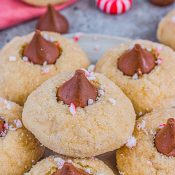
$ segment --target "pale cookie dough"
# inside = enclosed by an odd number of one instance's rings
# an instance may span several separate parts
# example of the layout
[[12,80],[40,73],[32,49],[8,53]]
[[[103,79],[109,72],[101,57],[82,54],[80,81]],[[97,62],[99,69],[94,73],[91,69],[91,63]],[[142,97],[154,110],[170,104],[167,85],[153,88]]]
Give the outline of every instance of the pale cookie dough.
[[67,0],[21,0],[29,4],[36,6],[47,6],[49,4],[55,4],[53,5],[58,4],[59,4],[69,1]]
[[22,105],[26,100],[27,96],[35,89],[46,80],[56,74],[61,72],[74,70],[78,68],[86,67],[90,64],[85,54],[82,50],[76,43],[71,40],[65,38],[56,33],[48,32],[42,32],[43,38],[53,41],[58,41],[62,50],[62,54],[57,60],[55,64],[45,65],[42,66],[37,64],[34,64],[28,61],[26,57],[22,57],[23,48],[26,44],[30,42],[33,36],[33,33],[22,37],[17,37],[15,38],[3,48],[0,54],[0,84],[1,82],[0,91],[0,96],[1,96]]
[[169,105],[166,109],[160,108],[157,109],[150,113],[145,115],[145,116],[140,118],[137,122],[134,133],[133,138],[137,139],[136,140],[136,144],[132,147],[132,142],[128,142],[127,146],[125,146],[117,151],[117,165],[119,170],[125,175],[174,175],[174,170],[175,158],[173,157],[168,157],[158,152],[154,144],[154,140],[156,132],[162,125],[166,123],[168,118],[174,118],[175,114],[175,106],[173,105],[174,106]]
[[135,113],[131,102],[116,85],[104,76],[100,74],[96,74],[88,78],[96,80],[90,81],[95,85],[101,88],[98,92],[102,95],[97,101],[83,108],[78,107],[76,110],[60,101],[58,103],[56,95],[58,86],[59,87],[66,81],[70,79],[74,74],[74,72],[69,73],[62,73],[49,80],[44,83],[29,96],[25,104],[23,112],[23,120],[24,124],[41,142],[45,146],[56,152],[67,156],[78,157],[90,157],[114,150],[125,144],[127,140],[132,134],[135,122]]
[[[173,50],[166,46],[151,42],[151,41],[138,40],[133,43],[124,44],[115,48],[108,50],[104,55],[98,62],[96,67],[96,71],[104,74],[121,88],[126,95],[130,98],[134,106],[137,115],[142,115],[147,112],[149,112],[154,108],[165,100],[169,98],[175,97],[175,58],[175,54]],[[139,78],[136,74],[133,77],[124,75],[117,67],[117,60],[124,52],[130,48],[132,48],[135,43],[140,43],[144,47],[148,49],[155,48],[159,53],[158,63],[156,66],[149,74],[145,74]]]
[[101,161],[96,158],[82,159],[71,159],[55,156],[51,156],[39,162],[27,173],[24,175],[52,175],[57,169],[61,169],[65,162],[72,163],[76,168],[81,169],[86,172],[92,175],[101,175],[99,174],[108,175],[114,175],[113,171],[105,164]]
[[22,111],[22,107],[12,102],[6,100],[2,98],[0,98],[0,117],[5,121],[6,131],[2,137],[0,137],[0,151],[1,149],[0,156],[0,175],[21,175],[25,172],[31,168],[32,164],[34,164],[40,159],[44,152],[44,148],[34,137],[30,132],[25,129],[22,123],[21,116]]
[[173,48],[174,50],[175,48],[175,10],[174,10],[170,12],[161,20],[161,22],[159,24],[157,32],[157,37],[160,42]]

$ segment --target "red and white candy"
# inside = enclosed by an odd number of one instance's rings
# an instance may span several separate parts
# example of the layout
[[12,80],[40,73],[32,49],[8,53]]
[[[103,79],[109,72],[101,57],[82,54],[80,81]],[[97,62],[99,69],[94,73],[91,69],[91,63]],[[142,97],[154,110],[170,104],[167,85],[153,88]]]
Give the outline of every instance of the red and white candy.
[[98,8],[102,10],[103,12],[111,14],[120,14],[124,13],[130,9],[132,5],[132,0],[96,0],[96,4]]

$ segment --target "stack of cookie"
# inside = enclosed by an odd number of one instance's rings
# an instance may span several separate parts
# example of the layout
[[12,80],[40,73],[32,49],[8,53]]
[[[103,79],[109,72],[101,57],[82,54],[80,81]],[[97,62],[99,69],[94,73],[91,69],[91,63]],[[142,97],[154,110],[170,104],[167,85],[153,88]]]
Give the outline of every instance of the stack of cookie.
[[[1,169],[0,174],[5,175],[21,175],[25,173],[27,175],[114,175],[113,170],[100,160],[93,157],[106,153],[117,150],[117,165],[120,175],[174,175],[175,139],[175,119],[173,118],[175,113],[175,106],[174,102],[175,94],[175,53],[171,48],[151,41],[139,40],[129,42],[108,50],[98,62],[94,72],[85,53],[76,42],[63,37],[56,32],[61,29],[56,24],[58,15],[54,16],[55,21],[49,21],[49,13],[41,18],[37,26],[38,30],[26,36],[13,38],[0,52],[0,97],[0,145],[1,149],[0,164]],[[52,156],[39,160],[43,156],[45,147],[55,152]],[[62,33],[66,30],[68,26],[64,18],[61,17],[65,27]],[[50,13],[54,14],[52,7],[48,6]],[[51,30],[52,32],[41,31],[39,30]],[[49,23],[50,28],[43,25]],[[136,117],[139,118],[136,122]]]

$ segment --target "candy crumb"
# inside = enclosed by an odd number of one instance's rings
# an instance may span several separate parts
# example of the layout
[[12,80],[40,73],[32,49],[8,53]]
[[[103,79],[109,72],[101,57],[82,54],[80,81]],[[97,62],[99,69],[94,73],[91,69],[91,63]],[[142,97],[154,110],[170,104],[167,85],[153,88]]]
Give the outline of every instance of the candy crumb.
[[132,147],[136,146],[136,138],[133,136],[131,136],[128,140],[126,144],[127,147],[130,148],[134,148]]

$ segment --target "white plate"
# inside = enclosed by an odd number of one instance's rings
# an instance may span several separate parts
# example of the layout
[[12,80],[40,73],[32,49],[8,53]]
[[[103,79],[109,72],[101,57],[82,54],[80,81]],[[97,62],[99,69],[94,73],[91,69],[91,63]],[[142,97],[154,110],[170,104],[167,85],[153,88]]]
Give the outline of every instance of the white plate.
[[[65,35],[66,37],[71,38],[77,37],[79,38],[78,43],[81,47],[87,54],[92,64],[95,64],[97,61],[103,54],[106,50],[115,46],[131,41],[130,39],[118,37],[110,36],[95,34],[90,34],[79,33],[75,34],[71,34]],[[97,157],[105,162],[108,166],[112,168],[115,174],[119,175],[118,171],[117,173],[116,162],[115,158],[116,156],[116,151],[112,151],[114,152],[109,152],[102,155],[97,156]],[[46,149],[45,156],[46,157],[50,155],[55,154],[53,152],[48,149]]]

